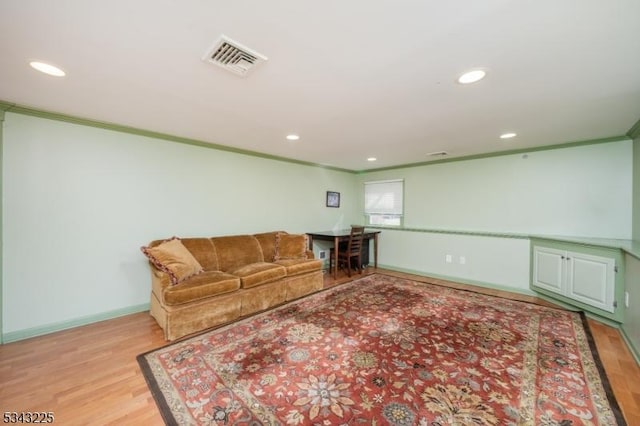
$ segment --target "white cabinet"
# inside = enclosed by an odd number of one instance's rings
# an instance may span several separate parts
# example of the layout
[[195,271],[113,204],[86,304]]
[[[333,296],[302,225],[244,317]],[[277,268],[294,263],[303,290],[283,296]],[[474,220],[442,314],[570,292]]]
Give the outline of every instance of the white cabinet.
[[614,258],[605,257],[554,248],[534,245],[533,249],[532,282],[534,289],[544,290],[599,309],[611,313],[615,313],[616,277],[616,263]]
[[566,295],[566,278],[565,265],[566,251],[559,250],[551,248],[534,246],[533,251],[533,285],[540,288],[562,295]]
[[568,252],[567,259],[567,296],[573,299],[587,304],[611,313],[615,312],[615,261],[614,259],[577,253]]

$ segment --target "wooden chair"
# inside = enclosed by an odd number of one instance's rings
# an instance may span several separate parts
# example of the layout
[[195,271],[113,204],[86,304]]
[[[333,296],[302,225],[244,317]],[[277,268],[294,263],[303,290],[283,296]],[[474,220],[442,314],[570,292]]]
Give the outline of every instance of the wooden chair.
[[351,269],[352,259],[356,261],[357,270],[362,274],[362,255],[361,257],[364,235],[364,226],[351,226],[351,231],[348,242],[345,244],[341,244],[337,247],[332,248],[330,252],[330,268],[336,260],[336,248],[337,250],[337,257],[338,265],[345,265],[346,263],[349,278],[351,275]]

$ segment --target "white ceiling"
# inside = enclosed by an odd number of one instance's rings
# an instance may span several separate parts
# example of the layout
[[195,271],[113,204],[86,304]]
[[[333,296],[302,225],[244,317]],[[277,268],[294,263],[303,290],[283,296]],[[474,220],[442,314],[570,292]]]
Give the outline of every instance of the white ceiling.
[[[0,5],[0,100],[23,106],[139,128],[272,155],[354,170],[360,170],[429,161],[428,152],[446,150],[454,157],[625,135],[640,118],[640,0],[449,0],[445,1],[329,0],[207,0],[1,0]],[[222,33],[268,57],[268,61],[257,66],[247,77],[239,77],[200,59]],[[28,67],[29,60],[48,61],[66,70],[66,78],[45,76]],[[465,87],[454,81],[463,71],[479,67],[488,70],[486,79]],[[519,137],[506,141],[498,138],[505,131],[517,132]],[[298,142],[286,141],[285,136],[293,132],[302,136]],[[379,158],[374,164],[365,160],[372,156]]]

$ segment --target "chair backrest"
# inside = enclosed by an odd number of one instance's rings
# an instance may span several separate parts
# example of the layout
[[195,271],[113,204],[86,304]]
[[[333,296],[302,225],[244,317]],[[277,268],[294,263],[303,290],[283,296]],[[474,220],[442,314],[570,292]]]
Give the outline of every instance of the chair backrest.
[[355,225],[351,227],[351,231],[347,249],[348,253],[353,254],[360,253],[363,243],[364,233],[365,228],[362,226],[355,226]]

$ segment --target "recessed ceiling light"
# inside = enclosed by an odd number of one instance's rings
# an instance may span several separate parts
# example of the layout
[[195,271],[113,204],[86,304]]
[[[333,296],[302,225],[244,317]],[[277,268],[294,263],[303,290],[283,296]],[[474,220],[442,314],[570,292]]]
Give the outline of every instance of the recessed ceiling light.
[[518,135],[517,134],[512,132],[508,132],[501,135],[500,136],[501,139],[509,139],[514,137]]
[[29,63],[31,67],[41,72],[52,76],[61,77],[65,76],[66,74],[64,71],[57,67],[43,62],[33,61]]
[[377,160],[377,158],[375,157],[370,157],[366,159],[368,160],[366,161],[373,162]]
[[286,139],[291,141],[295,141],[300,139],[300,136],[296,134],[290,134],[286,136]]
[[486,71],[478,69],[476,70],[472,70],[465,73],[460,76],[457,81],[461,84],[469,84],[474,83],[482,79],[486,76]]

